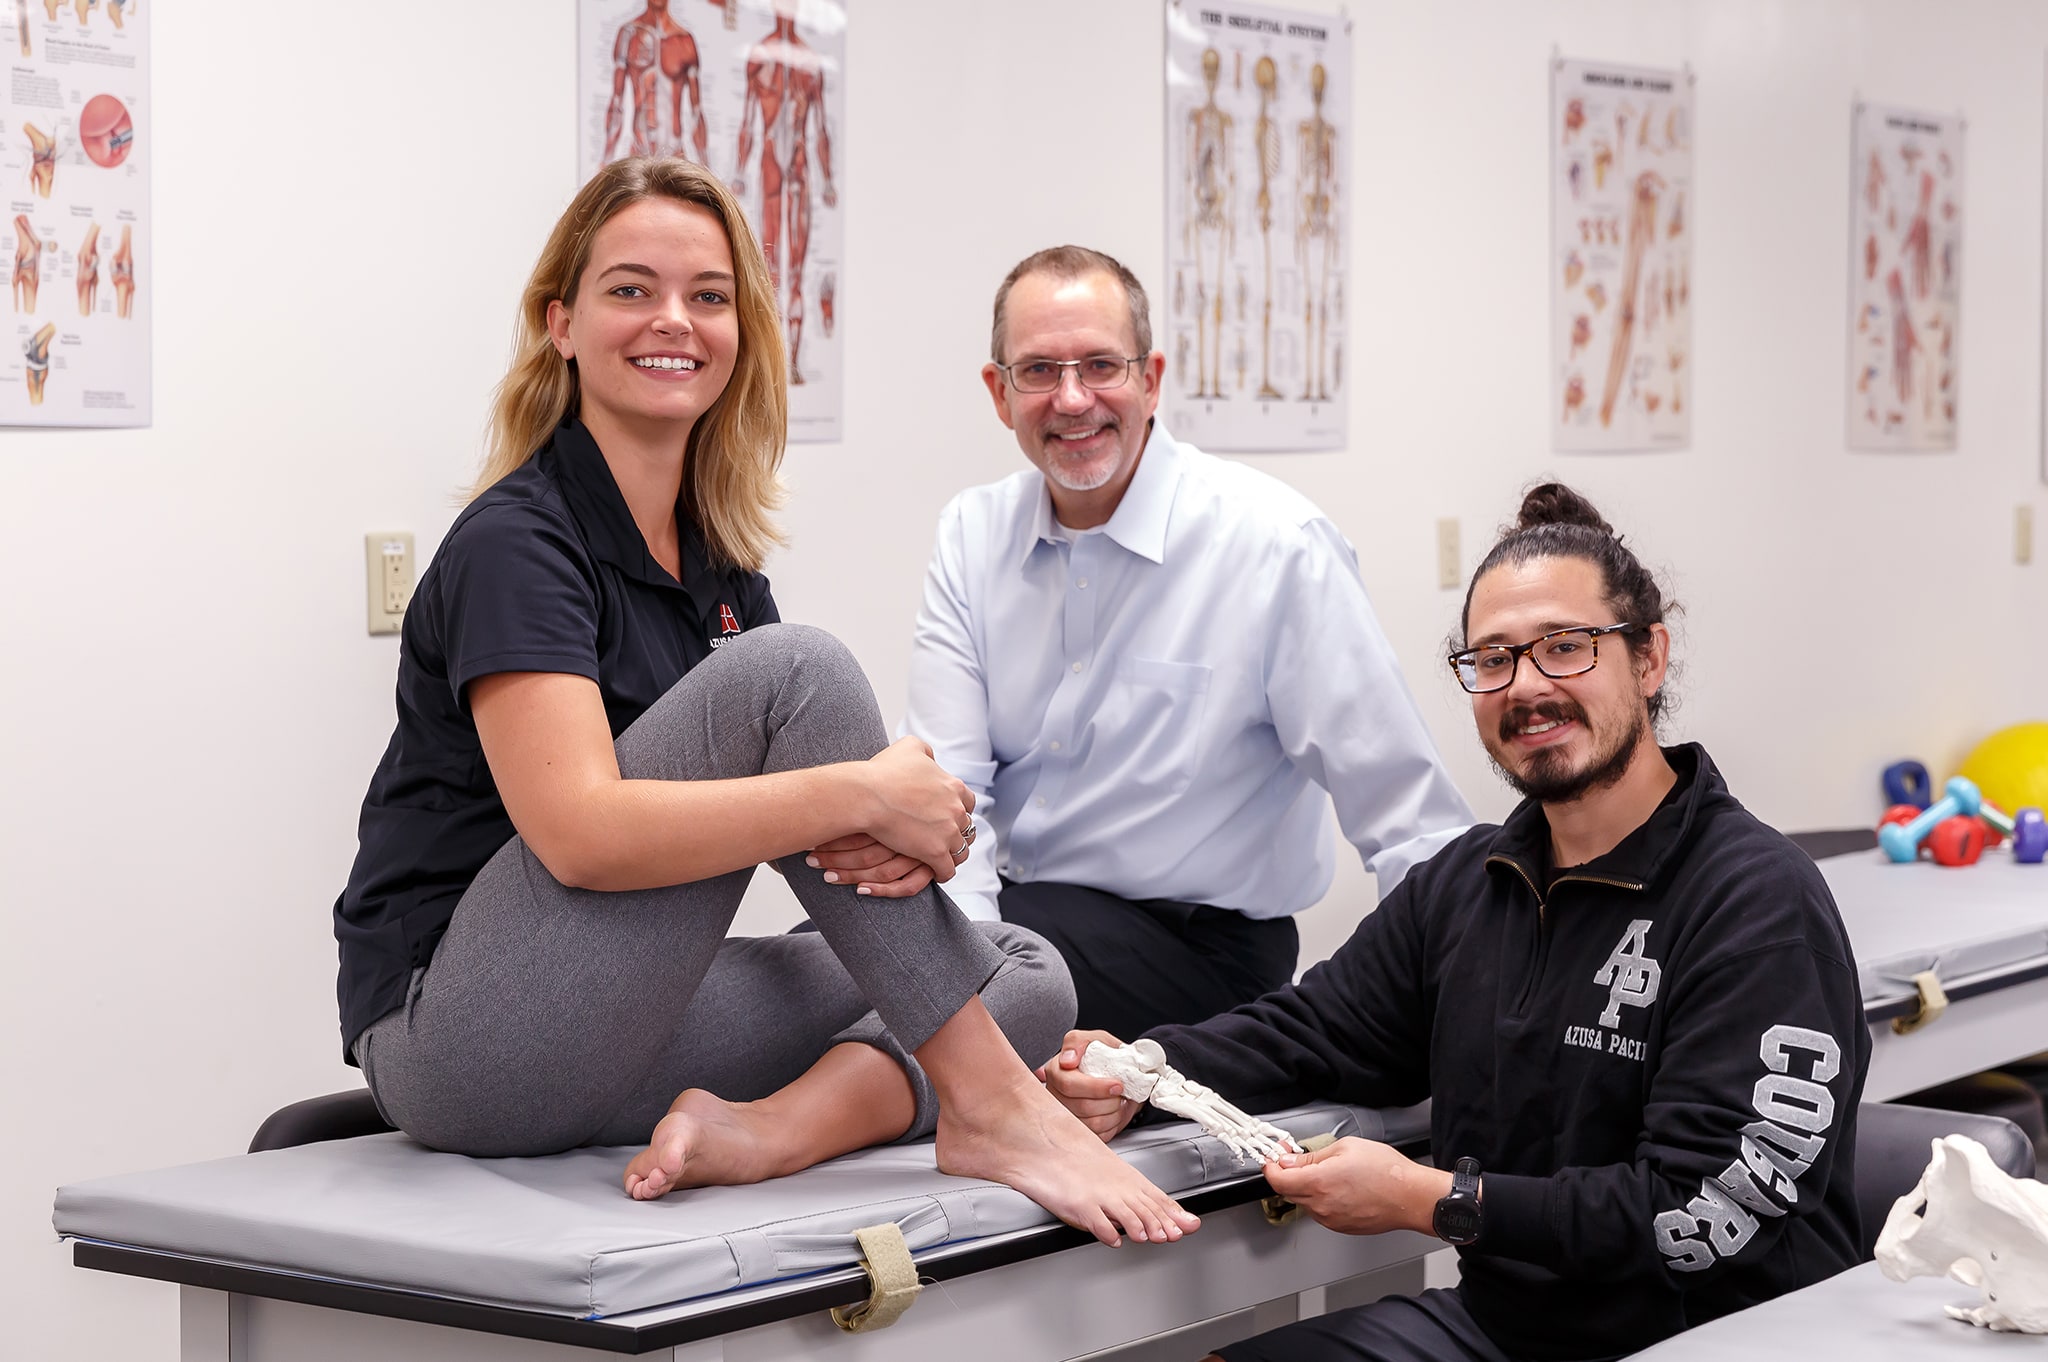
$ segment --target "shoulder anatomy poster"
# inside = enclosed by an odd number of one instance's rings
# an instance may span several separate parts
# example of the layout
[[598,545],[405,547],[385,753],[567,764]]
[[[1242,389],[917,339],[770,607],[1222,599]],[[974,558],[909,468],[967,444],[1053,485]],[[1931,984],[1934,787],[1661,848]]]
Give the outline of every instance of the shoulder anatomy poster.
[[1557,451],[1619,451],[1684,449],[1691,438],[1690,297],[1694,200],[1692,183],[1693,97],[1691,73],[1564,60],[1554,62],[1552,110],[1552,419]]
[[1865,104],[1856,108],[1852,173],[1851,314],[1848,414],[1849,447],[1861,450],[1946,450],[1955,445],[1963,186],[1963,120]]
[[147,91],[147,39],[151,0],[0,0],[11,69],[0,132],[0,176],[5,178],[6,223],[0,231],[10,250],[10,329],[0,351],[0,425],[95,427],[145,426],[151,415],[148,174],[154,130]]
[[1347,18],[1198,0],[1177,0],[1167,8],[1166,263],[1165,334],[1154,341],[1168,356],[1166,418],[1175,434],[1211,449],[1239,452],[1336,449],[1345,444],[1348,397],[1344,381],[1346,255],[1352,66]]
[[761,240],[777,285],[791,361],[790,439],[826,442],[840,438],[843,336],[836,325],[835,306],[842,266],[842,224],[835,158],[844,122],[845,5],[842,0],[579,0],[579,172],[584,180],[609,161],[629,155],[680,155],[708,166],[739,195]]

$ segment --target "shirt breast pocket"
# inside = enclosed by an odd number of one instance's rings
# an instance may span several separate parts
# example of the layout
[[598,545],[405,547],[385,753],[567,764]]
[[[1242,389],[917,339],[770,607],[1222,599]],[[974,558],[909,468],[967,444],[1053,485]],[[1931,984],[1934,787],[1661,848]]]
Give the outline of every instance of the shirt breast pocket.
[[1139,797],[1174,797],[1186,791],[1200,765],[1202,721],[1212,682],[1212,670],[1208,665],[1129,657],[1119,661],[1096,719],[1096,735],[1090,762],[1092,773]]

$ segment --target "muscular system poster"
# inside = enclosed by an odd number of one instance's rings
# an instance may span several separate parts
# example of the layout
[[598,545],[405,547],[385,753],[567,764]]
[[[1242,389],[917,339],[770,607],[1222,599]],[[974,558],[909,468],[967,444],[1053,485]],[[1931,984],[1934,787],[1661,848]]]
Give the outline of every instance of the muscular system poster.
[[1212,450],[1246,452],[1336,449],[1345,444],[1347,421],[1344,233],[1348,224],[1352,69],[1348,19],[1247,5],[1178,0],[1166,9],[1166,295],[1154,309],[1156,345],[1167,355],[1166,420],[1174,434]]
[[791,358],[790,439],[828,442],[840,438],[844,337],[835,314],[842,267],[842,208],[834,159],[844,121],[845,6],[842,0],[579,0],[579,177],[586,179],[608,161],[627,155],[681,155],[706,165],[738,193],[762,242],[777,285]]
[[1852,172],[1851,302],[1847,415],[1850,448],[1861,450],[1947,450],[1955,447],[1963,190],[1963,123],[1959,118],[1860,104],[1855,111]]
[[9,330],[0,351],[0,425],[114,427],[148,425],[151,411],[150,297],[148,168],[154,131],[147,89],[147,35],[155,0],[0,0],[11,67],[0,133],[0,177],[5,177],[6,223],[0,230],[10,264]]
[[1558,451],[1617,452],[1688,447],[1693,393],[1690,349],[1691,245],[1696,204],[1692,187],[1693,82],[1687,73],[1562,60],[1554,63],[1551,119],[1553,216],[1551,262],[1553,353],[1550,419]]

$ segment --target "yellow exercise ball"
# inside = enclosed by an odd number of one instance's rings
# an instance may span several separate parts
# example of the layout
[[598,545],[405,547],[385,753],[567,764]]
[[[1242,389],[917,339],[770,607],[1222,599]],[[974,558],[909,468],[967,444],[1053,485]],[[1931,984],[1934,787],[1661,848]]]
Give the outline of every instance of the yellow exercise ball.
[[2009,815],[2026,806],[2048,810],[2048,722],[2028,722],[2002,729],[1981,742],[1963,763],[1958,773],[1975,782],[1984,797]]

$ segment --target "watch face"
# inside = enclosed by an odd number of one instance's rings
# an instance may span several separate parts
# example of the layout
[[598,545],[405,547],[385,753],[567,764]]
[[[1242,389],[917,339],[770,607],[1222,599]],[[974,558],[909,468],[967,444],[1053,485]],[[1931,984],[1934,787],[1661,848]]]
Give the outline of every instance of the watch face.
[[1474,1202],[1461,1199],[1448,1198],[1438,1203],[1434,1217],[1434,1226],[1439,1237],[1452,1244],[1471,1243],[1478,1235],[1482,1222],[1479,1206]]

